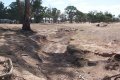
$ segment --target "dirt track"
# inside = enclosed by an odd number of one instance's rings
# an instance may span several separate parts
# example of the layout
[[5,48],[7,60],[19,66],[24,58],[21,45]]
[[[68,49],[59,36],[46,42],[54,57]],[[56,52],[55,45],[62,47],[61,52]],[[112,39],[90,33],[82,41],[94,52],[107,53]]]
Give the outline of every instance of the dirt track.
[[[10,24],[0,24],[0,50],[1,48],[0,55],[8,57],[12,59],[14,64],[14,69],[13,73],[18,76],[22,77],[26,80],[101,80],[107,75],[111,76],[119,73],[119,69],[115,70],[107,70],[105,69],[105,65],[107,65],[107,61],[112,55],[120,53],[120,27],[120,23],[107,24],[109,25],[105,27],[96,27],[96,24],[92,24],[87,23],[83,24],[31,24],[32,29],[37,32],[32,34],[30,33],[22,32],[18,29],[20,29],[22,25]],[[82,62],[84,62],[87,60],[96,64],[91,66],[87,65],[84,65],[84,67],[77,67],[79,63],[75,63],[76,56],[76,54],[78,58],[81,54],[84,55],[85,61]],[[72,55],[67,52],[66,52],[68,44],[69,45],[73,45],[78,49],[82,51],[83,52],[71,53],[74,55]]]

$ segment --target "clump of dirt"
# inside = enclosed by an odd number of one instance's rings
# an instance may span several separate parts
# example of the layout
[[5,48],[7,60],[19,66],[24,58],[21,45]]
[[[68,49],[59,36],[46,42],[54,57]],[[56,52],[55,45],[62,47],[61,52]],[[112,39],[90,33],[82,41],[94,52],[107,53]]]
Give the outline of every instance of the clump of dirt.
[[87,53],[90,53],[90,51],[85,50],[81,50],[77,48],[73,45],[68,45],[67,50],[66,54],[67,52],[67,56],[71,56],[70,57],[66,59],[73,64],[75,66],[80,67],[89,66],[96,65],[96,63],[94,62],[92,62],[87,59],[86,58]]
[[118,54],[115,55],[108,59],[107,63],[105,67],[106,70],[120,70],[120,55]]
[[52,65],[56,66],[54,65],[58,66],[57,62],[58,64],[59,62],[59,66],[62,65],[66,66],[67,68],[67,66],[70,67],[76,67],[80,68],[81,67],[91,66],[95,66],[99,63],[96,61],[90,61],[86,58],[86,54],[87,56],[89,52],[90,53],[89,51],[85,50],[78,49],[73,45],[68,45],[66,49],[66,52],[62,53],[45,53],[43,54],[50,57],[44,58],[43,57],[43,62],[46,62],[44,63],[48,62],[53,63]]
[[[120,69],[120,54],[116,54],[114,55],[107,60],[105,65],[105,69],[109,71],[118,71],[119,73]],[[106,76],[102,79],[105,80],[119,80],[120,78],[120,74],[115,74],[117,75],[108,76]]]
[[95,26],[100,27],[105,27],[109,25],[106,23],[99,23]]

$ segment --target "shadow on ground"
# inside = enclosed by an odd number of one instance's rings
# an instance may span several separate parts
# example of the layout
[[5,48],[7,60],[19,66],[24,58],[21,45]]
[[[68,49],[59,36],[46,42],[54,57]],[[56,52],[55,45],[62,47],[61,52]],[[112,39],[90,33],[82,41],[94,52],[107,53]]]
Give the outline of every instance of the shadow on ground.
[[[10,29],[0,28],[0,55],[3,56],[11,58],[14,64],[14,67],[22,68],[23,69],[30,72],[31,73],[36,76],[39,77],[43,76],[47,78],[47,80],[49,80],[53,77],[57,75],[59,76],[60,75],[68,76],[69,78],[66,79],[70,80],[74,79],[74,75],[73,72],[69,71],[66,70],[66,68],[70,67],[68,62],[66,61],[64,61],[66,56],[66,54],[60,54],[48,53],[50,54],[44,53],[44,54],[48,56],[43,56],[43,54],[40,50],[42,46],[42,44],[43,43],[36,41],[41,39],[41,35],[37,35],[37,33],[25,32],[20,30],[16,28]],[[32,36],[35,36],[36,34],[36,40],[34,40],[30,37]],[[58,78],[52,78],[55,80],[61,80],[60,77]],[[46,60],[47,62],[48,63],[43,63],[43,60]],[[29,58],[25,57],[28,56],[29,56]],[[32,61],[30,60],[28,59],[32,59]],[[21,70],[20,68],[19,72]],[[42,39],[44,39],[43,37]],[[38,55],[39,53],[39,57]],[[35,64],[34,62],[35,60]],[[32,63],[29,63],[30,62]]]

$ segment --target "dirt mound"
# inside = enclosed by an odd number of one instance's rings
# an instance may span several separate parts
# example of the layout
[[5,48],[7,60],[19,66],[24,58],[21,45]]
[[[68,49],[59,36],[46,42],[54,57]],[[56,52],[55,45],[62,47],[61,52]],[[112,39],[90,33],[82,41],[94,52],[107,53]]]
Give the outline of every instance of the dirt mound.
[[117,54],[113,56],[109,59],[108,60],[107,65],[104,67],[108,70],[120,70],[120,54]]
[[107,27],[109,25],[106,23],[99,23],[95,26],[100,27]]

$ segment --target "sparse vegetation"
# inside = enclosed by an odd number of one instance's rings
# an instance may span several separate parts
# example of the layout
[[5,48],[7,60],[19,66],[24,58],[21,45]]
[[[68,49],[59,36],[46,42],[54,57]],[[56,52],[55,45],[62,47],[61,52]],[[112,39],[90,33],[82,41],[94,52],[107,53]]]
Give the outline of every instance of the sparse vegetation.
[[[89,22],[93,23],[98,22],[119,22],[120,18],[119,20],[119,14],[118,17],[116,17],[111,13],[107,12],[103,12],[91,11],[88,13],[84,13],[80,11],[74,6],[68,6],[65,8],[65,12],[64,13],[60,13],[62,12],[56,8],[49,8],[41,5],[42,3],[42,1],[40,0],[30,0],[30,14],[31,22],[37,23],[50,22],[48,23],[54,22],[52,23],[62,22],[69,21],[70,23],[75,22],[79,23],[82,22]],[[10,7],[5,7],[3,2],[0,3],[0,12],[1,10],[0,15],[3,15],[1,16],[0,17],[0,19],[8,19],[18,21],[21,23],[23,20],[24,13],[25,7],[25,3],[26,2],[22,1],[17,0],[16,2],[12,2],[9,6]],[[18,12],[21,14],[20,16],[18,13]]]
[[[0,39],[0,80],[119,80],[120,78],[120,30],[120,22],[119,24],[120,19],[120,15],[117,17],[108,11],[104,12],[100,11],[92,11],[85,13],[77,9],[77,7],[71,5],[67,5],[63,12],[58,9],[54,7],[46,7],[42,5],[42,0],[17,0],[6,7],[2,1],[0,1],[0,24]],[[11,23],[9,24],[3,24],[5,23]],[[22,25],[22,30],[21,28]]]

